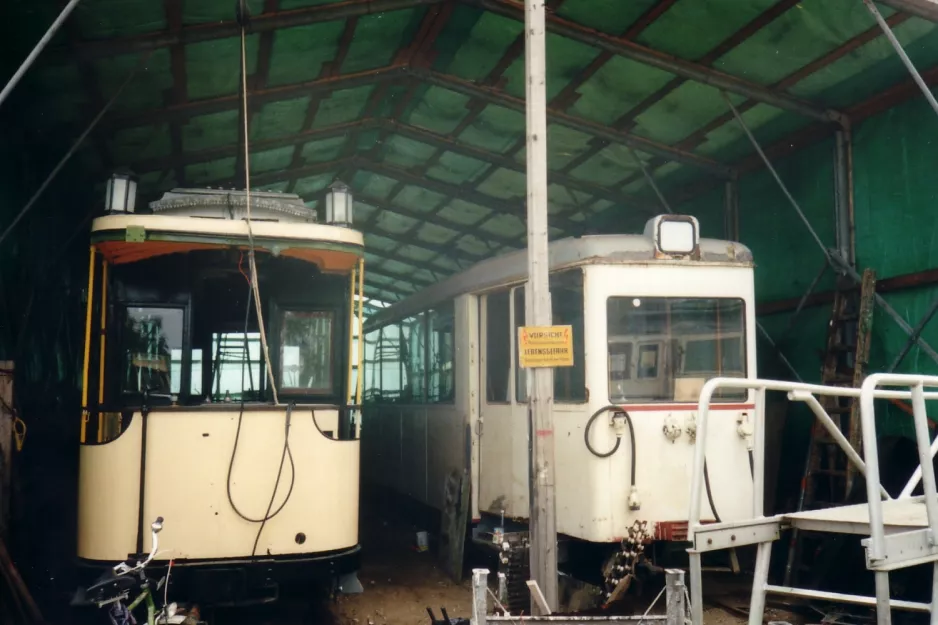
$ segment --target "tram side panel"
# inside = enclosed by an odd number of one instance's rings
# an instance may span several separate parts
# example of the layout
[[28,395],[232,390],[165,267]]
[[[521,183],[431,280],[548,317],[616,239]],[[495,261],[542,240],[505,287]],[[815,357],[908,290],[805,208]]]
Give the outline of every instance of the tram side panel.
[[[469,379],[473,376],[474,357],[470,357],[475,334],[470,329],[475,322],[474,296],[460,296],[453,304],[454,310],[452,367],[453,371],[453,398],[435,403],[390,403],[382,399],[371,402],[365,412],[362,436],[369,451],[363,461],[367,468],[365,472],[372,484],[389,489],[436,509],[443,508],[445,481],[451,473],[471,470],[472,442],[468,437],[471,415],[476,412],[471,405],[471,398],[478,395]],[[389,383],[390,376],[386,366],[383,397],[399,390],[391,387],[404,385],[398,380]],[[381,380],[373,380],[374,386],[380,388]],[[380,366],[374,366],[371,371],[380,372]]]
[[[143,519],[146,526],[156,516],[187,520],[183,523],[167,524],[165,534],[173,552],[157,555],[161,559],[195,560],[240,557],[251,553],[259,526],[240,517],[233,507],[249,518],[263,518],[277,477],[283,446],[285,412],[281,410],[245,410],[237,457],[231,473],[231,502],[228,498],[227,476],[239,413],[214,411],[156,410],[147,416]],[[286,465],[274,501],[275,510],[287,501],[280,513],[266,523],[257,548],[257,554],[288,555],[324,552],[356,546],[358,538],[359,441],[335,441],[319,430],[310,409],[298,407],[293,410],[289,436],[295,474]],[[136,549],[140,487],[140,453],[143,430],[140,414],[136,413],[125,433],[105,444],[83,446],[81,452],[79,557],[99,561],[121,560]],[[149,549],[149,532],[144,532],[144,550]]]
[[[686,526],[692,462],[696,440],[692,435],[696,424],[698,389],[703,377],[683,396],[669,395],[670,401],[623,400],[610,394],[609,365],[610,360],[607,309],[609,298],[633,298],[638,306],[647,298],[730,299],[744,302],[746,378],[756,376],[754,291],[751,266],[662,264],[624,269],[610,265],[589,267],[586,271],[586,335],[587,381],[591,399],[580,423],[569,422],[556,438],[558,459],[557,498],[567,510],[590,510],[592,516],[558,514],[558,530],[594,542],[608,542],[620,539],[635,520],[645,520],[660,539],[668,539],[672,527]],[[708,471],[717,510],[723,521],[749,517],[752,510],[752,483],[745,440],[737,433],[739,419],[754,417],[752,392],[736,400],[715,404],[711,414],[707,450]],[[626,432],[616,453],[607,459],[590,454],[583,440],[587,417],[607,404],[618,404],[629,413],[635,433],[637,511],[630,501],[631,445]],[[601,453],[615,446],[615,434],[607,418],[595,421],[589,437],[595,449]]]

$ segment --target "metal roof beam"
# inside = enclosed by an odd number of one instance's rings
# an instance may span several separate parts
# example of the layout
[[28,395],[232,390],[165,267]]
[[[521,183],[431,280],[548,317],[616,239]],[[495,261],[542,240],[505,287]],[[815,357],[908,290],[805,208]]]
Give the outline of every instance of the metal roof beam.
[[[394,213],[411,219],[436,225],[465,234],[470,234],[481,239],[487,239],[504,246],[519,248],[524,246],[520,234],[516,237],[510,237],[489,232],[482,230],[478,225],[468,226],[451,222],[432,213],[425,213],[396,205],[389,205],[383,200],[355,190],[354,200],[373,206],[381,211]],[[423,243],[418,239],[410,241],[401,241],[407,244],[419,246]],[[485,217],[479,223],[487,221],[490,217]],[[480,259],[474,258],[475,263]],[[387,238],[395,238],[391,236]]]
[[[733,171],[731,167],[708,158],[625,132],[612,129],[607,126],[567,114],[555,109],[548,109],[548,121],[563,125],[611,142],[625,144],[635,149],[698,168],[720,177],[733,178]],[[510,95],[500,90],[475,84],[457,77],[429,70],[415,69],[412,72],[421,79],[432,84],[469,96],[523,112],[525,108],[524,100]]]
[[[353,122],[323,127],[272,139],[252,140],[249,146],[252,152],[290,146],[302,147],[307,142],[342,136],[357,131],[373,129],[379,127],[379,120],[372,118]],[[243,152],[243,148],[234,143],[223,146],[179,154],[172,154],[168,156],[130,161],[127,165],[142,173],[167,169],[178,164],[187,165],[236,156],[238,152]],[[296,165],[301,166],[301,162]]]
[[[256,112],[260,106],[268,102],[325,93],[399,79],[406,75],[408,69],[402,65],[392,66],[365,71],[253,91],[248,94],[249,110]],[[227,96],[186,102],[159,109],[142,111],[114,117],[112,121],[103,125],[111,132],[115,129],[158,124],[205,114],[237,109],[241,106],[241,96],[239,92]]]
[[[392,120],[382,120],[382,125],[387,127],[389,131],[400,135],[441,149],[477,159],[503,168],[526,173],[525,163],[504,155],[475,147],[427,130]],[[647,202],[631,196],[587,183],[557,171],[550,171],[549,180],[571,190],[579,191],[590,195],[597,199],[602,199],[618,204],[627,204],[654,216],[658,211]]]
[[[455,141],[443,135],[385,118],[368,118],[353,122],[328,126],[278,138],[252,141],[250,146],[253,152],[289,146],[301,147],[308,142],[379,128],[391,134],[396,134],[448,151],[523,173],[526,171],[524,162],[493,152]],[[210,161],[238,155],[241,150],[237,145],[232,144],[220,147],[128,162],[129,166],[140,172],[161,171],[179,166]],[[551,181],[570,190],[588,194],[594,198],[631,206],[652,215],[658,211],[646,201],[612,190],[585,182],[560,172],[552,172],[550,176]]]
[[[551,32],[680,76],[783,109],[795,112],[816,120],[827,122],[840,122],[844,119],[842,113],[831,109],[827,109],[785,93],[772,90],[761,85],[647,47],[632,41],[597,31],[550,13],[547,17],[547,29]],[[467,2],[485,10],[518,20],[524,21],[524,5],[508,0],[466,0]]]
[[[416,175],[406,170],[381,163],[366,161],[361,161],[360,167],[412,185],[418,186],[449,197],[458,197],[500,213],[517,216],[523,220],[526,219],[525,206],[525,198],[521,197],[516,201],[503,200],[475,190],[471,188],[462,187]],[[552,224],[571,234],[578,232],[584,227],[583,223],[574,222],[562,214],[552,214],[551,219]]]
[[[61,58],[73,58],[76,54],[79,58],[90,60],[130,53],[148,51],[180,44],[185,45],[193,43],[239,36],[241,27],[233,20],[188,26],[177,32],[165,31],[116,39],[86,42],[73,48],[59,48],[53,52]],[[291,10],[279,11],[252,16],[249,31],[253,33],[261,33],[280,29],[405,9],[439,3],[444,0],[347,0],[328,4],[323,4]]]
[[896,10],[905,12],[933,22],[938,22],[938,0],[877,0],[880,2]]

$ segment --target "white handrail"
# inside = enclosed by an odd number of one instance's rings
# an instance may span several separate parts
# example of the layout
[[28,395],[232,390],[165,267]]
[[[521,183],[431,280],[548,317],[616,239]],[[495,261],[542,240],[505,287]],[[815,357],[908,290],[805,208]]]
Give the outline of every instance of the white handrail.
[[[888,374],[875,374],[868,377],[862,388],[837,387],[803,383],[760,379],[714,378],[703,384],[698,405],[698,420],[693,463],[688,520],[688,539],[693,542],[697,531],[702,528],[700,517],[710,402],[717,388],[757,390],[753,458],[753,519],[765,518],[763,507],[765,448],[764,416],[766,391],[786,392],[793,401],[805,401],[814,395],[858,398],[861,405],[861,426],[866,457],[871,461],[866,465],[846,439],[834,438],[837,443],[866,478],[870,509],[871,530],[878,531],[871,542],[879,551],[871,550],[871,556],[882,553],[883,545],[882,505],[880,497],[885,491],[880,483],[873,406],[874,399],[911,399],[916,417],[916,434],[919,444],[920,463],[926,464],[926,492],[931,484],[931,493],[935,492],[935,479],[932,467],[924,405],[925,399],[938,399],[938,392],[924,392],[924,387],[938,387],[938,377],[931,376]],[[700,553],[689,550],[691,580],[691,608],[693,625],[703,625],[702,576]],[[933,498],[934,512],[929,507],[929,523],[934,531],[938,526],[938,498]],[[826,412],[817,413],[809,403],[816,416],[829,431],[837,428]],[[914,386],[914,390],[904,391],[879,389],[877,385]],[[920,446],[923,427],[925,447]]]

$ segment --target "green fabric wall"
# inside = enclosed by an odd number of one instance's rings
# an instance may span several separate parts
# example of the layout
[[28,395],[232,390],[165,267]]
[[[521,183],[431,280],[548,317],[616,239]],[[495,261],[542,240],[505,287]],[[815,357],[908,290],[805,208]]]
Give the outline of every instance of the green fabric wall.
[[[938,141],[938,120],[924,99],[919,98],[863,122],[854,129],[854,180],[857,268],[873,267],[880,279],[938,267],[938,178],[933,173],[933,154]],[[825,263],[819,249],[767,170],[744,177],[739,184],[740,240],[752,249],[756,264],[756,293],[758,302],[801,297]],[[773,163],[826,246],[835,246],[833,192],[833,141],[828,140]],[[830,306],[823,305],[805,308],[791,328],[792,313],[761,315],[759,320],[806,382],[820,381],[820,355],[825,345]],[[780,484],[790,483],[800,477],[811,417],[801,406],[791,406],[782,446],[784,450]],[[884,370],[906,343],[907,335],[877,307],[872,334],[870,371]],[[717,188],[675,209],[698,216],[704,236],[722,236],[723,189]],[[911,326],[915,326],[938,295],[937,287],[926,287],[883,295]],[[911,420],[905,412],[886,402],[876,406],[880,436],[913,436]],[[791,375],[776,357],[770,346],[761,337],[758,344],[758,372],[761,377],[791,379]],[[898,371],[936,373],[938,366],[914,347]],[[938,318],[927,327],[922,337],[938,348]],[[828,270],[818,287],[818,291],[833,289],[833,274]]]

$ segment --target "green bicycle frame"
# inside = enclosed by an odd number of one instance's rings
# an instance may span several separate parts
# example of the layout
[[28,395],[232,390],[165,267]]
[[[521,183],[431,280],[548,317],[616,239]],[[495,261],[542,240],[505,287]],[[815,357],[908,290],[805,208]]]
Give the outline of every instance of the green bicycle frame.
[[156,612],[155,603],[151,592],[148,586],[128,607],[128,611],[132,612],[135,608],[139,606],[141,602],[146,601],[147,611],[147,625],[155,625],[155,616]]

